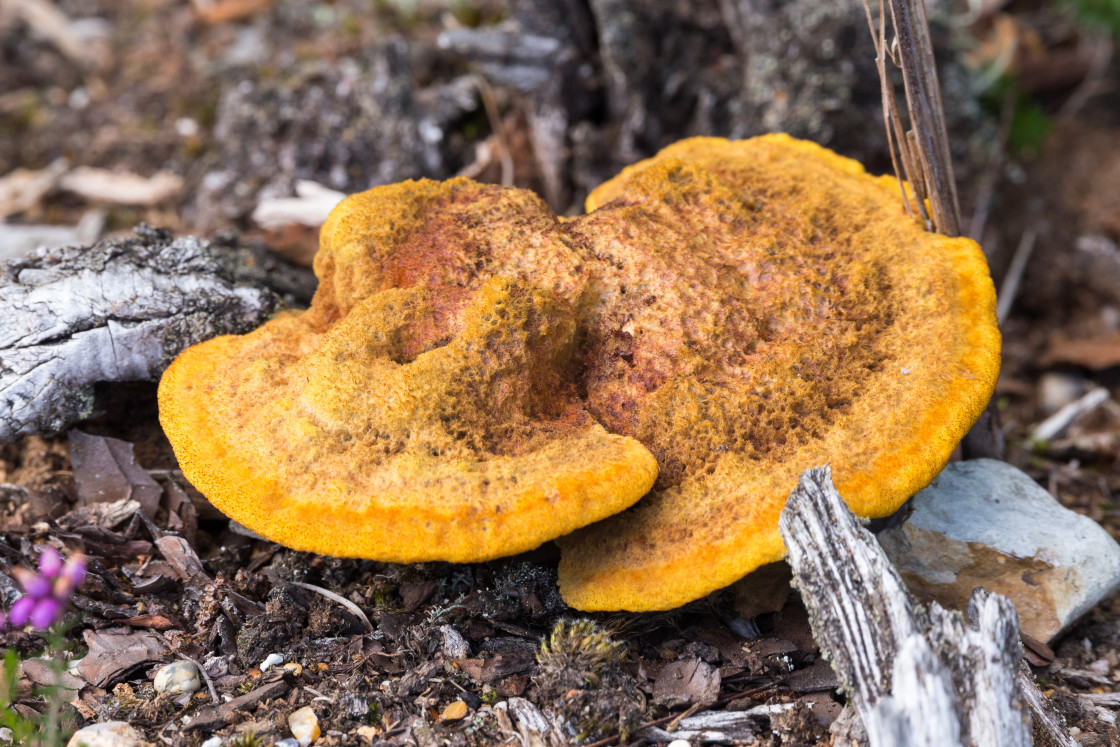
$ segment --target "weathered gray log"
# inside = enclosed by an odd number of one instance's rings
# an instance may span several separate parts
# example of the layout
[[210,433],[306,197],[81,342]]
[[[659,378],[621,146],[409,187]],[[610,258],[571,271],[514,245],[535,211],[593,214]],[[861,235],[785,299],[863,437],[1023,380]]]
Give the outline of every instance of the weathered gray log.
[[1022,661],[1019,668],[1018,677],[1021,691],[1030,709],[1033,721],[1033,733],[1035,747],[1080,747],[1080,743],[1071,736],[1062,717],[1038,687],[1027,663]]
[[1021,688],[1035,688],[1033,682],[1018,677],[1020,658],[1017,615],[1007,599],[977,589],[970,604],[971,623],[933,603],[927,612],[915,602],[873,536],[859,525],[833,486],[829,467],[806,470],[778,521],[795,581],[808,610],[813,633],[864,723],[871,745],[1000,745],[1011,747],[1031,745],[1031,721]]
[[245,332],[261,324],[277,305],[277,290],[295,300],[307,295],[311,279],[307,272],[285,267],[264,250],[190,237],[174,239],[162,230],[141,226],[133,238],[103,240],[89,247],[69,247],[44,251],[0,264],[0,444],[25,435],[55,433],[95,413],[94,385],[99,383],[155,379],[183,348],[219,334]]

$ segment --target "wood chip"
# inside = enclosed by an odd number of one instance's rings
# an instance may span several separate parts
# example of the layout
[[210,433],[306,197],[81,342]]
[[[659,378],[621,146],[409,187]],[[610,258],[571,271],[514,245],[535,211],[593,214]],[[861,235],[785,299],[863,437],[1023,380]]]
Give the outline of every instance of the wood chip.
[[0,218],[5,218],[10,215],[23,212],[37,205],[41,200],[57,183],[59,179],[70,166],[65,158],[59,158],[46,167],[38,170],[16,169],[0,178]]
[[117,501],[80,506],[62,516],[58,521],[60,527],[67,530],[76,529],[80,527],[102,527],[108,529],[119,525],[133,516],[141,507],[139,502],[131,499],[125,498]]
[[718,700],[721,677],[718,669],[695,657],[691,657],[673,662],[662,668],[654,684],[653,694],[655,703],[670,707],[691,704],[709,705]]
[[183,186],[182,178],[170,172],[161,171],[150,177],[129,173],[122,173],[88,167],[78,167],[61,177],[57,185],[62,189],[71,192],[93,203],[106,204],[133,205],[149,207],[169,201],[178,195]]
[[793,703],[786,704],[762,705],[743,711],[707,711],[682,719],[675,730],[670,732],[657,727],[648,727],[639,731],[639,736],[659,742],[666,742],[677,739],[687,740],[694,743],[754,743],[764,724],[773,715],[794,707]]
[[289,691],[290,687],[283,679],[278,679],[261,686],[220,706],[209,706],[203,709],[183,727],[183,731],[194,731],[198,730],[211,731],[222,727],[229,723],[236,711],[254,711],[261,703],[281,697]]
[[815,636],[866,727],[872,745],[945,745],[962,743],[1028,746],[1031,740],[1023,682],[1016,679],[1020,659],[1016,610],[1007,598],[977,589],[969,603],[969,623],[958,613],[946,611],[934,601],[923,613],[909,594],[900,577],[873,536],[857,522],[833,484],[829,467],[805,470],[780,516],[779,525],[794,575],[794,584],[808,609]]

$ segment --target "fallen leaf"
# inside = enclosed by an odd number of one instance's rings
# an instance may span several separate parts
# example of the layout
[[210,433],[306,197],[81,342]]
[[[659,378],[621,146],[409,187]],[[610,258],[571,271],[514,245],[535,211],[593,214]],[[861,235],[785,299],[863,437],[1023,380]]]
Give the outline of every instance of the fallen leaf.
[[175,480],[167,480],[165,487],[162,504],[168,514],[167,528],[183,535],[188,541],[193,542],[198,523],[198,514],[187,492]]
[[87,684],[81,679],[66,671],[55,673],[52,662],[42,659],[29,659],[22,662],[20,666],[20,674],[36,685],[43,686],[50,686],[56,684],[67,690],[79,690]]
[[495,692],[502,698],[517,697],[523,695],[529,683],[529,676],[522,674],[515,674],[506,677],[498,681],[494,686]]
[[77,671],[89,683],[97,687],[106,688],[125,679],[136,670],[162,660],[166,648],[161,638],[154,633],[124,629],[100,630],[85,630],[83,636],[89,650],[77,667]]
[[438,721],[441,723],[460,720],[466,717],[469,713],[469,708],[465,702],[461,700],[457,700],[447,705],[438,717]]
[[157,547],[181,581],[188,582],[197,577],[201,577],[206,581],[210,580],[204,569],[201,561],[195,551],[184,538],[166,535],[156,540]]
[[71,462],[80,505],[85,505],[131,499],[138,501],[141,508],[148,517],[154,517],[159,507],[163,488],[136,462],[132,444],[118,439],[90,435],[73,429],[69,437]]
[[500,652],[489,658],[462,659],[459,663],[464,672],[480,685],[489,684],[513,674],[517,674],[529,670],[533,665],[534,660],[531,654],[514,652]]
[[819,659],[811,665],[795,672],[789,677],[786,683],[793,690],[798,693],[829,691],[835,690],[839,686],[839,682],[829,663],[823,659]]
[[399,588],[399,594],[406,610],[411,612],[417,609],[431,597],[436,588],[436,583],[431,580],[419,582],[407,582],[402,584]]
[[1063,364],[1080,366],[1094,370],[1100,370],[1120,365],[1120,333],[1115,333],[1109,336],[1073,340],[1051,336],[1047,349],[1041,357],[1039,363],[1044,367]]
[[181,624],[162,615],[153,615],[143,614],[120,621],[133,627],[161,630],[181,629]]
[[272,0],[195,0],[194,5],[197,16],[203,23],[214,25],[243,19],[265,9],[272,4]]

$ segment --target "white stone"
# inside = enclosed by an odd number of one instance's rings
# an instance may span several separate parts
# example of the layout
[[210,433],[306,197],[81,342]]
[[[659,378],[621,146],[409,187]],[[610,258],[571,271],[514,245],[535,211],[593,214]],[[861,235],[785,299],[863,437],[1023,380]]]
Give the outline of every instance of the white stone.
[[283,657],[275,653],[270,654],[260,663],[259,668],[262,673],[266,672],[272,667],[283,663]]
[[85,727],[75,732],[69,741],[67,747],[147,747],[150,743],[146,742],[140,732],[135,729],[127,723],[122,721],[109,721]]
[[946,606],[963,610],[974,587],[1008,596],[1017,608],[1022,632],[1043,642],[1051,639],[1120,584],[1120,545],[1096,522],[1061,506],[1048,492],[1020,470],[997,460],[983,459],[949,464],[928,488],[917,494],[907,505],[905,519],[879,534],[879,541],[912,590],[920,596],[936,599]]
[[186,693],[193,693],[199,690],[201,686],[199,670],[193,662],[182,660],[168,665],[160,669],[153,678],[153,686],[156,691],[169,696],[174,696]]
[[221,747],[222,743],[221,737],[215,736],[207,740],[202,743],[199,747]]
[[313,709],[306,705],[288,716],[288,724],[294,738],[298,740],[301,747],[307,747],[320,737],[320,728],[318,719]]
[[1040,409],[1048,416],[1075,401],[1085,393],[1086,386],[1084,377],[1066,372],[1047,372],[1040,377],[1038,387],[1038,399]]

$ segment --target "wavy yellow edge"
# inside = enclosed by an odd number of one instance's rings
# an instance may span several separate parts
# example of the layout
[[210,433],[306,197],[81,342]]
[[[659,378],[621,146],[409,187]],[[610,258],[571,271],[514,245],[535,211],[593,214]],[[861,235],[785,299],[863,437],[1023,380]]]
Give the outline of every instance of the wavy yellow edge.
[[[293,549],[338,557],[356,557],[403,563],[428,561],[479,562],[534,549],[547,541],[628,507],[650,490],[657,476],[656,459],[633,439],[603,433],[615,457],[609,463],[525,486],[513,499],[509,516],[490,521],[484,534],[449,508],[445,497],[398,493],[390,506],[373,496],[361,509],[347,509],[328,487],[319,495],[295,495],[239,453],[220,417],[206,411],[207,402],[191,394],[220,372],[224,363],[237,354],[247,336],[221,336],[187,349],[168,367],[159,385],[160,420],[186,478],[226,515],[269,539]],[[571,502],[580,508],[560,515],[555,506]],[[267,333],[263,327],[250,335]]]

